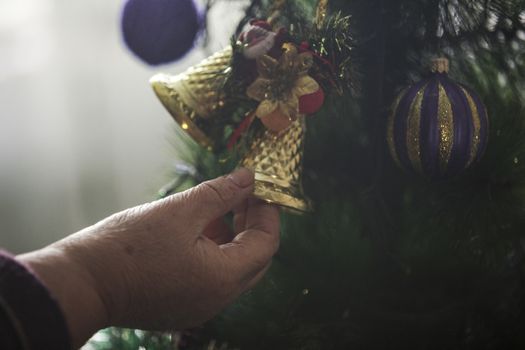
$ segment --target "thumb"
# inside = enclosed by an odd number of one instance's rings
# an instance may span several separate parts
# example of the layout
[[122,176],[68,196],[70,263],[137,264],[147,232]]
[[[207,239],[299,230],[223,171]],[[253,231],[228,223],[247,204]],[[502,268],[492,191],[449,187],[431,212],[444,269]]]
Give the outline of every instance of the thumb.
[[186,206],[189,212],[188,214],[195,218],[195,222],[198,226],[199,232],[203,230],[212,220],[223,216],[235,207],[239,205],[251,195],[253,194],[254,178],[254,173],[250,170],[245,168],[241,168],[228,175],[204,182],[184,193],[184,206]]

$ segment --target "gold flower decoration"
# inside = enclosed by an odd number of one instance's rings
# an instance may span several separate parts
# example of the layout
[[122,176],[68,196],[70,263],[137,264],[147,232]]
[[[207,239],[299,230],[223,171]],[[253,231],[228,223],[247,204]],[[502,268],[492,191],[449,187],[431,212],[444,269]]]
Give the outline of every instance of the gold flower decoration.
[[311,54],[306,52],[298,54],[296,47],[290,43],[283,44],[284,51],[281,57],[277,60],[268,55],[264,55],[257,59],[257,69],[260,76],[247,88],[247,95],[251,98],[260,102],[255,114],[262,119],[276,113],[285,116],[290,122],[297,119],[299,112],[299,98],[304,95],[311,94],[319,90],[319,84],[307,74],[313,63],[313,59]]

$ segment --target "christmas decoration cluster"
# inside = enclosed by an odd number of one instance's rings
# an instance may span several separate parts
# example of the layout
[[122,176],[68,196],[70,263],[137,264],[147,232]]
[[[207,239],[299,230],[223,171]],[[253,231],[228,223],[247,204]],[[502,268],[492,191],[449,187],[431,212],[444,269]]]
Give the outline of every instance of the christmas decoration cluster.
[[[263,19],[253,19],[231,45],[178,75],[157,74],[150,81],[158,97],[174,118],[187,133],[203,146],[216,153],[229,153],[239,156],[238,165],[250,168],[255,172],[255,196],[295,211],[308,211],[313,207],[303,192],[301,181],[304,137],[308,118],[322,108],[327,94],[340,95],[351,85],[350,61],[353,42],[349,33],[350,19],[339,14],[328,15],[328,0],[319,0],[315,17],[306,28],[281,17],[281,11],[286,1],[276,1],[269,16]],[[457,175],[480,159],[487,145],[488,121],[486,110],[476,93],[448,77],[448,60],[438,58],[434,63],[431,76],[403,90],[394,103],[387,127],[387,140],[393,158],[402,168],[432,178],[444,178]],[[196,32],[192,21],[188,27],[192,43]],[[157,63],[164,59],[146,59]],[[139,16],[128,11],[127,17]],[[186,8],[194,8],[182,2]],[[130,0],[128,7],[135,2]]]
[[[273,14],[268,19],[253,19],[232,45],[217,53],[177,76],[158,74],[151,79],[151,83],[160,100],[184,130],[203,146],[214,152],[228,151],[240,153],[239,165],[254,170],[256,180],[255,195],[263,200],[280,205],[293,211],[304,212],[312,209],[311,203],[303,193],[301,181],[304,136],[306,132],[306,118],[322,108],[325,100],[325,89],[334,91],[333,86],[348,84],[343,68],[344,64],[337,65],[339,58],[330,56],[334,48],[327,48],[315,33],[324,28],[322,24],[336,25],[346,24],[349,19],[330,20],[319,9],[321,21],[311,22],[310,34],[296,35],[278,22],[281,2],[275,6]],[[322,53],[313,47],[321,47],[326,50]],[[341,57],[344,50],[338,49]]]

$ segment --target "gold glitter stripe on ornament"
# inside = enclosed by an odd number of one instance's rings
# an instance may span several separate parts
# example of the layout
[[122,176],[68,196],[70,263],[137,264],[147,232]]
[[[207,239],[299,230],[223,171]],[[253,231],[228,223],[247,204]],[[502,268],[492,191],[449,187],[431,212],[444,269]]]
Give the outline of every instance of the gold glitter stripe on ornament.
[[445,172],[448,166],[451,156],[454,138],[453,121],[453,115],[452,106],[444,88],[440,83],[439,86],[438,115],[438,120],[440,137],[439,156],[441,172]]
[[467,99],[472,115],[472,120],[474,127],[474,129],[471,141],[470,157],[468,162],[467,167],[471,165],[476,158],[478,152],[481,139],[480,132],[481,126],[481,122],[478,109],[473,99],[469,93],[463,87],[461,88],[465,95]]
[[417,93],[409,109],[407,124],[407,136],[406,142],[409,159],[415,170],[422,173],[420,138],[420,133],[421,111],[424,94],[427,84],[424,85]]
[[397,165],[401,167],[401,163],[398,156],[397,156],[394,138],[394,129],[395,117],[399,105],[401,100],[404,96],[407,90],[408,89],[404,89],[398,96],[393,104],[391,113],[389,116],[387,126],[387,140],[392,157]]

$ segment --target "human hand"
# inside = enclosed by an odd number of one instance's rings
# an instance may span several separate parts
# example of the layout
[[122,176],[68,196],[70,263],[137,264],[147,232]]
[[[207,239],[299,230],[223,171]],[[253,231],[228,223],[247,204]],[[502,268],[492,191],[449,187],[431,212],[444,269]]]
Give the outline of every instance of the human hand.
[[[32,268],[57,298],[65,313],[75,345],[81,345],[96,330],[110,325],[159,330],[188,328],[198,325],[211,318],[242,293],[258,282],[267,269],[279,243],[279,215],[276,207],[249,197],[253,192],[253,175],[249,170],[241,169],[230,175],[206,182],[187,191],[118,213],[61,241],[39,251],[21,256],[20,259]],[[221,218],[229,211],[234,211],[234,228],[233,233]]]

